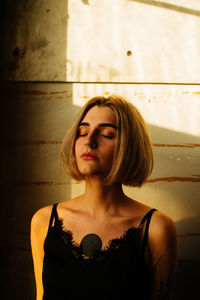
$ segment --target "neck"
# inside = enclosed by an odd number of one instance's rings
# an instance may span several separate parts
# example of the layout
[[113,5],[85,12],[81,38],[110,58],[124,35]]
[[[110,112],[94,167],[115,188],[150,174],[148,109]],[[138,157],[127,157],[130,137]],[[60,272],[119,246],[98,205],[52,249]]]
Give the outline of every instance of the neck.
[[88,212],[89,210],[92,215],[99,213],[97,214],[112,212],[117,210],[123,201],[126,197],[122,189],[122,187],[121,183],[115,183],[111,185],[105,185],[97,178],[87,178],[86,181],[85,192],[83,196],[82,197],[82,204],[86,204],[84,205],[87,206]]

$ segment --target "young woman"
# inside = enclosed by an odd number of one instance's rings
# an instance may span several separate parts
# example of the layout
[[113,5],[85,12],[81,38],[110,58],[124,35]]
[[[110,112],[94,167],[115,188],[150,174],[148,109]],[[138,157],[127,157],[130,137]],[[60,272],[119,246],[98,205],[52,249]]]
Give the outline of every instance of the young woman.
[[123,299],[141,299],[148,300],[169,299],[175,278],[177,257],[176,250],[176,231],[173,221],[162,213],[125,195],[122,188],[122,184],[135,187],[141,186],[151,173],[153,162],[152,149],[147,129],[142,117],[136,108],[123,98],[113,95],[108,98],[98,97],[90,99],[82,109],[75,122],[63,141],[60,156],[61,167],[75,180],[85,180],[85,191],[83,195],[66,201],[45,207],[37,211],[31,221],[31,243],[37,291],[37,300],[64,299],[107,299],[112,300]]

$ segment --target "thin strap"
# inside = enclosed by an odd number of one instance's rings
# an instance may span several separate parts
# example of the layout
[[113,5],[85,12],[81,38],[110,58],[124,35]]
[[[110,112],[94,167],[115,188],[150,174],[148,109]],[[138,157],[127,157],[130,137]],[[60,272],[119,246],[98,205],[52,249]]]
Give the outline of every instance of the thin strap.
[[139,226],[140,228],[147,219],[146,227],[145,225],[145,230],[142,243],[142,249],[143,253],[144,253],[147,242],[148,236],[148,232],[151,219],[152,215],[156,210],[157,212],[157,209],[151,209],[143,218]]
[[57,213],[57,209],[56,211],[57,205],[59,203],[55,203],[54,205],[53,203],[53,206],[50,219],[49,223],[48,232],[52,226],[53,220],[55,216],[55,220],[56,219],[58,218]]

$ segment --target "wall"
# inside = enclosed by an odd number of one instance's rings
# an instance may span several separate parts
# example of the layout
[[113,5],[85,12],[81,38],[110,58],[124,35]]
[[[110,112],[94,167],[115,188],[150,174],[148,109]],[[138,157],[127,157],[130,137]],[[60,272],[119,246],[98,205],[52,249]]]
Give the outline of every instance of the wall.
[[150,128],[156,165],[147,183],[140,189],[124,188],[125,192],[136,199],[157,208],[174,219],[178,233],[179,264],[174,299],[184,299],[193,298],[198,292],[198,273],[200,262],[200,208],[199,201],[200,179],[200,144],[199,140],[200,128],[200,63],[198,57],[200,46],[198,36],[200,24],[200,1],[150,1],[112,0],[52,1],[18,1],[14,3],[4,2],[2,23],[4,30],[2,30],[4,46],[1,57],[2,79],[1,86],[2,120],[3,130],[2,134],[1,177],[2,204],[1,215],[2,226],[1,255],[3,259],[3,270],[1,276],[3,284],[2,292],[4,299],[34,299],[34,281],[29,239],[29,229],[31,216],[40,207],[67,199],[81,193],[84,188],[83,182],[79,184],[61,175],[58,166],[58,154],[62,138],[82,105],[93,95],[109,95],[114,93],[126,96],[139,108]]

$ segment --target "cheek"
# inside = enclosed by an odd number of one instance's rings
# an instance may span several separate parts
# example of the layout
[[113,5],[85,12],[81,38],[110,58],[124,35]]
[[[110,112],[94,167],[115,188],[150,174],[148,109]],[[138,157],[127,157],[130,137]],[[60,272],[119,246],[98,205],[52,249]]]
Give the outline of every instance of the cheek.
[[84,147],[84,143],[82,139],[77,139],[75,142],[74,148],[75,152],[75,156],[77,159],[80,155],[81,154],[82,154]]
[[78,141],[76,141],[75,144],[74,148],[75,152],[75,156],[76,158],[79,153],[80,151],[80,146]]
[[113,159],[115,151],[115,145],[113,145],[108,148],[110,149],[107,149],[107,157],[110,162],[112,159]]

